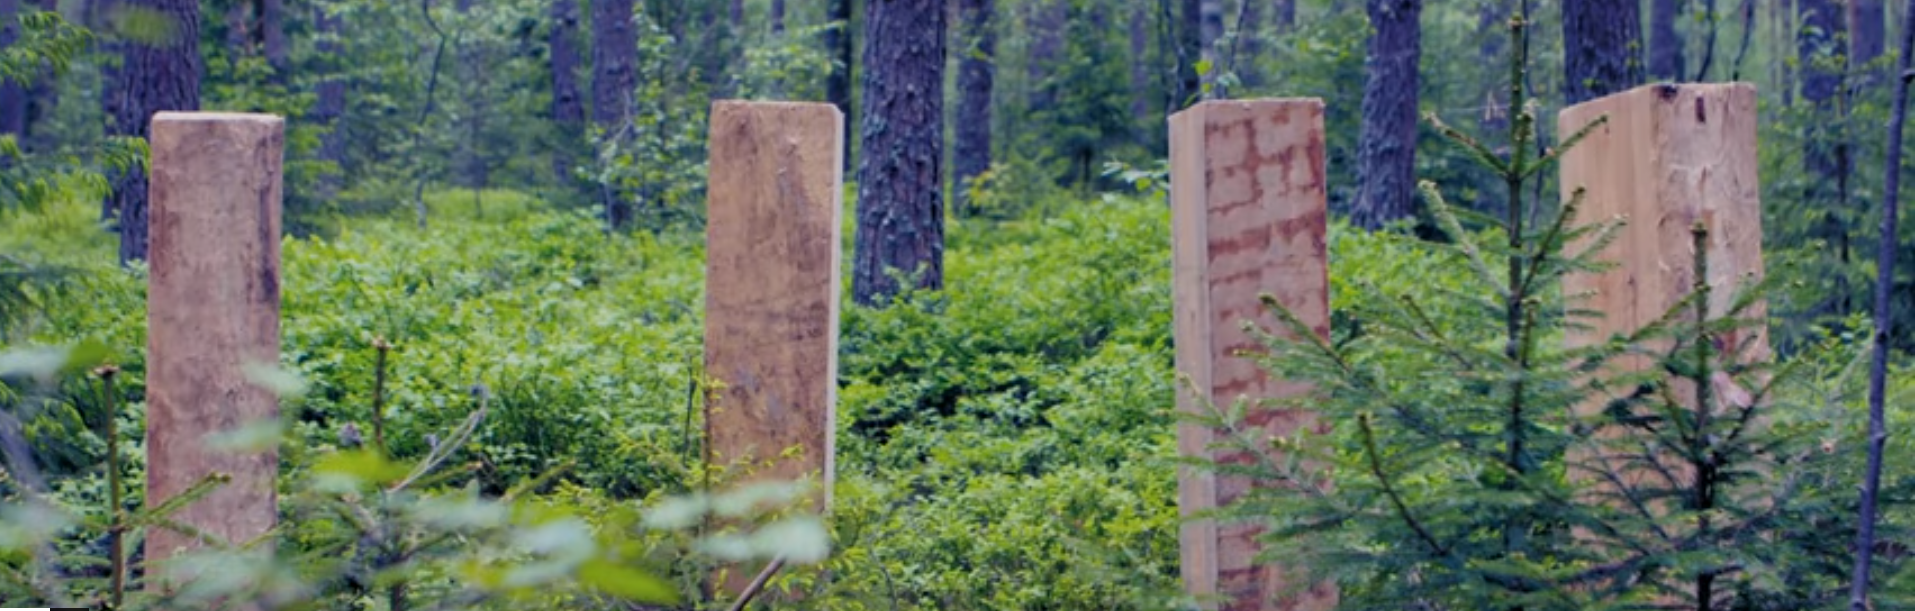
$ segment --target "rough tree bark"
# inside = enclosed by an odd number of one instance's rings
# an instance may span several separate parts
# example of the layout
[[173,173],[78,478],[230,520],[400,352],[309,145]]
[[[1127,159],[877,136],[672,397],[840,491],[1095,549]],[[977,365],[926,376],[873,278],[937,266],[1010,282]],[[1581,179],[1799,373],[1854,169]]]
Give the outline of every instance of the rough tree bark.
[[1676,23],[1683,9],[1681,0],[1651,0],[1649,49],[1648,56],[1648,75],[1655,80],[1679,82],[1683,80],[1685,67],[1684,42],[1677,29]]
[[[123,0],[129,5],[145,9],[162,18],[151,25],[155,30],[122,41],[123,61],[111,94],[117,97],[111,129],[113,135],[147,137],[152,114],[164,110],[198,110],[200,105],[201,60],[198,51],[200,18],[198,0]],[[109,210],[116,211],[121,244],[119,254],[122,263],[145,259],[147,251],[148,180],[143,170],[135,168],[116,180],[110,198]]]
[[1640,39],[1640,6],[1632,0],[1565,0],[1563,7],[1564,70],[1566,103],[1571,105],[1634,87],[1641,79],[1640,61],[1636,53]]
[[[859,124],[854,119],[850,75],[854,66],[853,39],[849,31],[852,26],[852,0],[829,0],[827,19],[834,25],[824,33],[824,42],[827,52],[834,61],[826,81],[826,97],[828,102],[837,106],[845,118],[846,143],[856,142],[852,137],[852,126]],[[845,156],[847,169],[851,168],[852,156],[849,150]]]
[[862,136],[859,184],[853,287],[856,302],[873,306],[900,290],[890,270],[918,274],[919,288],[942,288],[943,225],[941,191],[943,95],[946,37],[944,5],[939,0],[880,0],[866,6]]
[[958,42],[961,53],[957,86],[961,94],[955,143],[953,194],[960,204],[967,204],[965,195],[968,182],[988,170],[991,164],[992,130],[992,97],[994,86],[994,63],[996,55],[996,38],[993,0],[961,0],[958,4],[961,33]]
[[315,46],[324,65],[324,75],[315,88],[316,97],[311,117],[314,122],[327,128],[320,141],[317,156],[322,161],[331,163],[335,168],[321,177],[319,187],[322,198],[329,198],[342,187],[348,137],[343,119],[347,103],[347,81],[338,62],[342,51],[339,39],[342,29],[339,17],[331,13],[325,4],[316,4],[313,8],[313,21],[316,34]]
[[1351,219],[1360,226],[1373,228],[1415,215],[1414,180],[1415,147],[1417,136],[1418,68],[1421,46],[1419,21],[1423,0],[1366,0],[1366,9],[1373,27],[1367,61],[1357,171],[1359,185]]
[[553,91],[551,113],[559,135],[559,141],[553,149],[553,168],[555,178],[562,183],[569,183],[577,157],[575,152],[582,139],[585,113],[578,80],[578,70],[580,55],[578,38],[579,14],[578,0],[551,0],[547,13],[551,24],[548,34],[549,60]]
[[[617,137],[626,124],[632,102],[631,97],[635,83],[633,56],[636,52],[636,37],[633,24],[634,10],[633,0],[591,0],[593,37],[592,61],[593,65],[592,93],[594,121],[603,132],[605,138]],[[631,220],[632,204],[619,189],[605,188],[602,196],[607,225],[614,230],[624,229]]]

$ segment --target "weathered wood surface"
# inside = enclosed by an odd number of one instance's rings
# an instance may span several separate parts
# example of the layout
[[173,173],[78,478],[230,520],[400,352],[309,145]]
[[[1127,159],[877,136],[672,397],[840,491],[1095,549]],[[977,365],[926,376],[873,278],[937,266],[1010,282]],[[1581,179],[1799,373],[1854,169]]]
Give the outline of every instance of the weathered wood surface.
[[[1760,185],[1758,180],[1756,91],[1751,84],[1718,84],[1650,85],[1573,106],[1559,113],[1559,133],[1569,134],[1606,115],[1608,122],[1563,157],[1560,183],[1565,202],[1579,187],[1586,190],[1581,216],[1586,221],[1625,216],[1627,224],[1602,258],[1617,263],[1617,268],[1598,274],[1571,274],[1564,279],[1566,294],[1592,294],[1584,306],[1605,314],[1585,331],[1572,330],[1566,338],[1573,347],[1605,341],[1613,334],[1631,332],[1653,322],[1690,292],[1694,281],[1692,225],[1699,220],[1708,228],[1712,317],[1726,313],[1738,285],[1762,276]],[[1740,337],[1725,338],[1729,347],[1750,341],[1749,356],[1767,355],[1766,334],[1752,329]],[[1760,318],[1765,312],[1759,304],[1750,314]]]
[[834,471],[835,390],[841,247],[843,116],[829,104],[726,102],[716,103],[711,116],[707,243],[706,372],[724,385],[708,395],[706,422],[711,460],[720,463],[749,462],[759,466],[752,479],[796,480],[804,477],[820,485],[819,508],[827,504]]
[[[173,497],[214,472],[229,475],[232,481],[172,516],[174,520],[238,545],[264,535],[276,522],[277,452],[236,453],[208,448],[207,436],[278,417],[278,400],[271,392],[249,380],[243,368],[250,364],[273,365],[279,358],[280,252],[283,122],[271,115],[161,112],[151,123],[149,327],[147,370],[147,500],[157,502]],[[205,542],[163,528],[148,529],[146,560],[161,563],[179,552],[202,547]]]
[[[1275,332],[1282,329],[1260,304],[1260,295],[1270,293],[1325,337],[1329,326],[1326,232],[1327,228],[1323,106],[1318,99],[1205,102],[1170,118],[1170,130],[1175,302],[1176,365],[1215,406],[1227,407],[1240,398],[1277,398],[1309,392],[1308,385],[1271,379],[1239,352],[1261,348],[1241,327],[1247,319]],[[1255,564],[1257,528],[1205,520],[1187,522],[1182,531],[1182,571],[1187,590],[1201,597],[1216,597],[1224,610],[1331,609],[1337,598],[1332,584],[1315,584],[1298,594],[1280,599],[1276,594],[1287,589],[1283,567]],[[1254,484],[1246,479],[1186,468],[1179,472],[1180,510],[1186,515],[1233,502]],[[1218,432],[1187,422],[1179,428],[1179,453],[1231,461],[1248,461],[1247,456],[1221,455],[1210,447]],[[1312,423],[1310,414],[1278,409],[1252,409],[1247,420],[1279,436]],[[1203,408],[1197,397],[1179,390],[1179,410],[1195,413]]]
[[[1569,274],[1563,280],[1565,293],[1579,300],[1571,306],[1601,312],[1602,319],[1577,321],[1585,327],[1568,329],[1565,340],[1572,347],[1595,345],[1651,324],[1691,293],[1695,282],[1695,239],[1691,230],[1699,221],[1707,230],[1711,317],[1726,315],[1741,284],[1756,281],[1763,273],[1761,216],[1758,175],[1756,90],[1749,84],[1649,85],[1570,107],[1559,114],[1559,133],[1571,133],[1606,115],[1607,121],[1563,157],[1561,188],[1565,202],[1580,188],[1585,189],[1582,217],[1586,222],[1621,217],[1626,224],[1601,258],[1617,265],[1605,272]],[[1670,473],[1682,486],[1693,482],[1695,469],[1674,452],[1654,456],[1661,467],[1642,466],[1640,455],[1622,456],[1599,445],[1574,448],[1575,477],[1598,479],[1597,494],[1667,487],[1657,474]],[[1763,359],[1769,355],[1765,328],[1743,328],[1717,338],[1718,350],[1740,351],[1746,359]],[[1609,374],[1645,371],[1657,365],[1645,355],[1626,355],[1611,362]],[[1608,401],[1597,397],[1575,407],[1583,418],[1598,415]],[[1674,397],[1695,396],[1685,380],[1675,380]],[[1657,513],[1674,510],[1673,501],[1648,503]],[[1765,317],[1765,306],[1757,302],[1744,316]],[[1667,340],[1651,340],[1652,347],[1667,347]]]

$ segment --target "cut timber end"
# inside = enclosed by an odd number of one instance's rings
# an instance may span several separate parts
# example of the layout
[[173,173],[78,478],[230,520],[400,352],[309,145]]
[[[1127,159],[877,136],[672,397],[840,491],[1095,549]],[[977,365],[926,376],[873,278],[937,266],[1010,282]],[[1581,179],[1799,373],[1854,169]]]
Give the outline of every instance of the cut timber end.
[[[1170,117],[1175,307],[1176,363],[1178,371],[1190,377],[1201,398],[1179,389],[1179,410],[1200,413],[1205,399],[1224,409],[1239,399],[1285,398],[1310,391],[1308,386],[1269,378],[1239,351],[1261,348],[1242,326],[1247,320],[1281,335],[1284,329],[1263,307],[1259,296],[1270,293],[1321,336],[1327,336],[1329,321],[1326,237],[1327,223],[1323,104],[1317,99],[1206,102]],[[1299,588],[1286,581],[1283,568],[1255,564],[1257,529],[1202,521],[1187,521],[1182,532],[1182,570],[1187,590],[1201,598],[1220,599],[1223,610],[1326,609],[1335,606],[1336,594],[1330,583]],[[1253,485],[1251,481],[1186,467],[1179,471],[1179,508],[1185,516],[1233,502]],[[1179,427],[1179,454],[1231,461],[1245,459],[1209,448],[1218,432],[1186,422]],[[1281,436],[1312,423],[1309,413],[1252,407],[1247,422]]]
[[[1617,333],[1630,333],[1652,322],[1692,291],[1694,258],[1691,226],[1700,221],[1708,230],[1712,316],[1726,313],[1739,285],[1762,277],[1760,185],[1757,174],[1757,96],[1754,86],[1744,83],[1645,86],[1567,108],[1559,114],[1559,134],[1571,134],[1603,116],[1608,120],[1562,158],[1561,189],[1565,202],[1580,188],[1586,190],[1579,219],[1590,222],[1625,216],[1627,224],[1602,258],[1618,265],[1602,273],[1568,275],[1563,282],[1566,295],[1589,294],[1586,302],[1577,304],[1605,315],[1585,329],[1570,329],[1567,339],[1572,347],[1600,343]],[[1731,347],[1749,341],[1747,356],[1760,359],[1768,354],[1765,334],[1760,328],[1740,330],[1745,338],[1728,337]],[[1749,314],[1760,319],[1766,314],[1760,303]]]
[[715,104],[711,116],[707,243],[705,371],[723,386],[707,395],[706,419],[712,461],[750,465],[753,480],[810,480],[821,486],[819,509],[827,505],[834,474],[835,391],[841,245],[843,117],[833,105],[723,101]]
[[[238,546],[265,534],[276,523],[277,452],[233,453],[208,449],[206,436],[278,418],[277,397],[248,380],[242,369],[249,364],[272,365],[279,361],[280,253],[283,121],[273,116],[158,112],[151,125],[149,324],[147,375],[147,498],[152,505],[173,497],[214,473],[230,475],[231,481],[170,517]],[[204,543],[167,529],[155,528],[146,541],[148,562],[159,562]],[[164,580],[153,579],[153,587],[165,587]]]

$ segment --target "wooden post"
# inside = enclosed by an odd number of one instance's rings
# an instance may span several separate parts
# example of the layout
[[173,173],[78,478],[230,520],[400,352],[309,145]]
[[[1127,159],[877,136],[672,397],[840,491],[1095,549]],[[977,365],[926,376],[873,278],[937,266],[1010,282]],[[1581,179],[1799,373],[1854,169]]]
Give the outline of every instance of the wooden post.
[[[1273,331],[1283,330],[1260,304],[1260,294],[1271,294],[1325,337],[1329,327],[1323,104],[1317,99],[1204,102],[1170,118],[1174,260],[1176,365],[1214,405],[1226,408],[1240,398],[1276,398],[1308,392],[1309,386],[1269,378],[1240,352],[1260,347],[1241,327],[1248,320]],[[1329,609],[1337,597],[1332,584],[1316,584],[1284,601],[1275,596],[1287,586],[1282,567],[1255,564],[1257,528],[1189,520],[1182,530],[1182,570],[1187,590],[1196,596],[1221,598],[1223,610]],[[1232,503],[1254,484],[1246,479],[1186,468],[1180,471],[1180,510],[1184,515]],[[1187,422],[1178,429],[1180,454],[1241,462],[1249,457],[1222,455],[1210,447],[1217,432]],[[1253,408],[1246,419],[1278,436],[1310,424],[1309,413]],[[1202,403],[1188,392],[1179,392],[1179,410],[1197,413]]]
[[[808,477],[822,485],[818,508],[827,505],[834,472],[836,358],[841,248],[843,116],[829,104],[720,102],[715,104],[711,116],[707,243],[706,373],[724,386],[708,395],[706,419],[710,458],[718,462],[772,463],[754,473],[753,479],[795,480]],[[795,446],[800,454],[782,454]]]
[[[1739,283],[1762,276],[1760,186],[1757,175],[1757,94],[1752,84],[1647,85],[1568,108],[1559,113],[1559,133],[1573,133],[1606,114],[1608,122],[1564,155],[1560,182],[1564,202],[1579,188],[1586,190],[1580,218],[1585,222],[1625,216],[1627,224],[1602,258],[1619,265],[1599,274],[1570,274],[1563,280],[1566,294],[1590,293],[1589,301],[1580,305],[1605,314],[1585,329],[1570,329],[1566,340],[1574,347],[1603,342],[1616,333],[1630,333],[1656,320],[1691,291],[1694,278],[1691,227],[1700,220],[1708,229],[1712,315],[1725,315]],[[1766,335],[1758,327],[1743,338],[1727,337],[1728,347],[1754,341],[1747,354],[1756,359],[1767,355]],[[1626,367],[1638,368],[1651,365],[1646,359],[1624,360]],[[1765,316],[1760,303],[1750,315]]]
[[[213,473],[230,476],[231,481],[170,517],[238,546],[265,534],[276,522],[277,451],[237,453],[208,449],[206,436],[278,417],[278,397],[248,379],[243,369],[246,364],[273,365],[279,361],[280,248],[283,123],[271,115],[160,112],[151,123],[149,350],[147,365],[147,497],[151,505],[170,499]],[[150,528],[146,545],[146,560],[159,563],[181,551],[204,547],[205,542],[162,528]]]

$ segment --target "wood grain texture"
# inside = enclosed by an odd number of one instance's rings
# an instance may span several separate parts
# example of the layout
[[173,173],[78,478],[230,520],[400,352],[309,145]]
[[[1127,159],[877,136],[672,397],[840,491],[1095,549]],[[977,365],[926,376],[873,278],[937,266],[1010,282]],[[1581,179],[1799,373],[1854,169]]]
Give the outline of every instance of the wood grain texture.
[[[249,380],[242,369],[248,364],[273,365],[279,360],[280,268],[283,122],[271,115],[161,112],[151,123],[151,188],[148,363],[147,368],[147,499],[153,504],[172,497],[214,472],[232,476],[231,482],[172,516],[175,520],[239,545],[266,533],[276,523],[277,452],[239,453],[209,450],[205,437],[279,416],[277,397]],[[180,551],[202,547],[204,542],[164,529],[150,529],[145,551],[149,562],[162,562]]]
[[[1559,114],[1559,133],[1570,133],[1606,115],[1608,122],[1564,156],[1560,183],[1565,201],[1580,187],[1586,190],[1582,219],[1590,220],[1625,217],[1627,224],[1602,258],[1618,265],[1602,273],[1568,275],[1563,282],[1567,294],[1592,293],[1591,299],[1579,305],[1605,314],[1585,331],[1571,330],[1566,339],[1574,347],[1605,341],[1613,334],[1631,332],[1655,320],[1689,293],[1694,282],[1692,225],[1700,220],[1708,229],[1712,316],[1726,314],[1738,285],[1762,277],[1760,184],[1758,179],[1756,90],[1750,84],[1649,85],[1567,108]],[[1758,329],[1725,338],[1725,347],[1747,346],[1749,357],[1768,355],[1767,336]],[[1750,315],[1766,316],[1759,303]],[[1630,366],[1647,366],[1639,359]]]
[[[1571,107],[1559,113],[1559,133],[1571,133],[1606,115],[1608,121],[1563,157],[1561,188],[1566,201],[1578,187],[1586,190],[1581,218],[1590,221],[1621,217],[1626,223],[1614,243],[1598,258],[1617,264],[1607,272],[1568,274],[1563,281],[1566,296],[1587,295],[1571,306],[1600,312],[1603,317],[1568,330],[1564,341],[1572,347],[1594,345],[1653,323],[1693,291],[1695,252],[1692,228],[1699,221],[1708,229],[1710,316],[1726,315],[1739,286],[1763,275],[1761,214],[1757,168],[1757,94],[1750,84],[1648,85]],[[1614,494],[1620,486],[1637,490],[1659,487],[1656,473],[1668,473],[1684,486],[1694,482],[1695,468],[1674,451],[1655,456],[1658,467],[1643,466],[1640,456],[1625,457],[1597,445],[1574,448],[1575,476],[1604,480],[1593,493]],[[1717,349],[1742,352],[1746,359],[1764,359],[1769,353],[1765,330],[1760,326],[1722,334]],[[1608,375],[1645,371],[1657,364],[1643,355],[1627,355],[1610,361]],[[1578,404],[1577,412],[1584,417],[1598,415],[1612,397],[1600,397]],[[1674,397],[1694,397],[1687,380],[1674,380]],[[1646,503],[1659,514],[1676,509],[1673,499]],[[1763,319],[1766,307],[1759,302],[1745,315]],[[1666,350],[1668,340],[1651,340],[1652,349]],[[1603,436],[1620,434],[1606,428]]]
[[716,463],[748,462],[759,465],[752,479],[796,480],[804,477],[822,485],[819,507],[827,506],[834,467],[836,363],[840,284],[843,142],[842,114],[829,104],[726,102],[715,104],[711,117],[708,211],[705,367],[724,386],[707,396],[706,419],[710,457]]
[[[1240,352],[1260,347],[1241,326],[1248,320],[1274,331],[1281,327],[1260,305],[1260,294],[1271,294],[1325,337],[1329,326],[1323,104],[1317,99],[1205,102],[1170,118],[1175,303],[1176,365],[1212,403],[1225,408],[1240,398],[1277,398],[1309,392],[1309,386],[1269,378]],[[1318,583],[1298,595],[1279,599],[1276,594],[1287,589],[1281,567],[1255,565],[1257,528],[1203,520],[1186,522],[1182,534],[1182,570],[1187,590],[1200,597],[1218,597],[1224,610],[1289,609],[1329,609],[1336,603],[1334,587]],[[1179,509],[1185,515],[1234,502],[1253,485],[1249,480],[1185,468],[1179,472]],[[1218,432],[1187,422],[1179,427],[1180,454],[1246,462],[1248,456],[1220,454],[1210,447]],[[1251,409],[1248,422],[1280,436],[1312,423],[1309,414],[1277,409]],[[1191,413],[1204,409],[1190,392],[1179,392],[1178,409]]]

